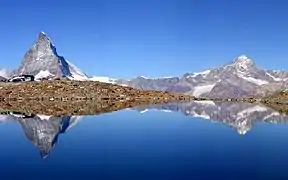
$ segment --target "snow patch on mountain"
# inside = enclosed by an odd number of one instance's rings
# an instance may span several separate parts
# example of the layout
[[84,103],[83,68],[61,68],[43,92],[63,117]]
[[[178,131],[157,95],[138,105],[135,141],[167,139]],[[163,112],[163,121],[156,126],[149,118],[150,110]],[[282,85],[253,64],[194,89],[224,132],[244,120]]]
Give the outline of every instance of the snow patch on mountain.
[[173,76],[159,77],[153,77],[141,76],[137,76],[144,79],[156,80],[163,79],[168,79],[173,78]]
[[201,75],[205,77],[212,71],[210,70],[206,70],[202,72],[198,72],[191,74],[193,75],[188,76],[188,78],[193,77],[197,77],[195,76]]
[[188,115],[192,116],[196,118],[208,119],[212,119],[211,118],[207,113],[203,111],[204,112],[196,112],[193,110],[191,111],[187,110],[185,111],[186,115]]
[[150,110],[146,109],[139,112],[142,114],[145,113],[149,111]]
[[86,74],[76,66],[72,63],[67,60],[65,61],[68,63],[70,70],[70,71],[72,75],[73,80],[88,80],[88,78]]
[[247,73],[248,73],[249,70],[255,65],[253,61],[245,55],[240,55],[242,56],[238,56],[233,62],[228,64],[229,65],[224,66],[225,69],[229,67],[234,67],[236,69],[237,73],[238,74],[243,76]]
[[248,81],[257,85],[262,85],[270,83],[266,81],[265,80],[257,79],[251,77],[247,77],[243,76],[240,78],[242,78],[247,81]]
[[205,105],[216,106],[216,104],[212,101],[193,101],[196,103]]
[[247,109],[246,109],[242,111],[237,114],[237,119],[239,119],[247,116],[247,114],[250,114],[256,112],[264,112],[268,110],[268,109],[262,106],[258,105],[252,107]]
[[173,111],[165,109],[145,109],[139,112],[142,113],[140,114],[146,113],[153,110],[155,111],[159,111],[167,113],[169,113],[173,112]]
[[203,112],[202,114],[196,114],[198,113],[193,114],[193,117],[205,119],[211,119],[209,115]]
[[242,56],[238,56],[236,60],[235,60],[233,64],[235,64],[235,65],[244,69],[248,69],[250,65],[254,64],[252,63],[254,62],[245,55],[240,55]]
[[53,75],[53,74],[48,71],[50,70],[42,70],[37,74],[35,75],[35,79],[38,80],[44,78],[52,77],[56,75]]
[[281,114],[278,112],[274,112],[268,115],[263,118],[265,120],[272,118],[274,116],[279,116]]
[[92,81],[97,81],[107,83],[115,84],[117,79],[106,77],[96,76],[94,76],[91,78],[88,79]]
[[211,91],[216,84],[212,84],[208,85],[204,85],[196,86],[193,91],[193,95],[197,97],[203,94],[208,93]]
[[274,81],[283,81],[283,79],[274,77],[274,76],[267,72],[266,73],[267,75],[271,77]]
[[42,120],[49,120],[52,116],[43,115],[37,114],[38,117]]

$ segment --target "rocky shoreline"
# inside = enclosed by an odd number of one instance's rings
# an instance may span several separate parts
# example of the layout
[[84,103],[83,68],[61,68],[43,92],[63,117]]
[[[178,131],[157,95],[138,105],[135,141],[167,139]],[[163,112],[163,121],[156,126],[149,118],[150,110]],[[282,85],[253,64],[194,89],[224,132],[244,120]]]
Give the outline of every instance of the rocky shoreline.
[[70,101],[69,103],[61,101],[37,101],[39,102],[31,101],[12,101],[8,102],[4,101],[0,102],[0,114],[9,114],[9,112],[15,112],[26,115],[37,114],[48,115],[61,116],[66,115],[64,116],[83,115],[94,115],[111,112],[120,110],[134,107],[144,105],[159,104],[163,104],[171,102],[166,100],[149,100],[137,100],[115,101],[103,101],[99,102],[91,101]]
[[262,98],[258,97],[244,98],[198,98],[191,96],[161,91],[157,91],[141,90],[129,87],[121,86],[113,84],[91,81],[80,81],[58,80],[52,81],[33,82],[13,83],[0,83],[0,111],[14,111],[37,114],[72,115],[89,115],[118,110],[141,105],[155,104],[172,102],[173,101],[204,101],[237,102],[262,103],[267,106],[273,107],[282,113],[288,113],[287,107],[288,91],[282,91],[271,96]]

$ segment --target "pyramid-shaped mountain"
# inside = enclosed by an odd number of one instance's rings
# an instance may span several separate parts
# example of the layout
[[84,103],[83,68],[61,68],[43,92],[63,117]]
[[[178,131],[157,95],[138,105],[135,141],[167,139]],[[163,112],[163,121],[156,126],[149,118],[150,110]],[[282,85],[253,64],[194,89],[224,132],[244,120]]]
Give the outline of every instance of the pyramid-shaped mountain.
[[36,41],[25,54],[21,64],[14,74],[20,75],[21,74],[27,74],[36,76],[36,78],[48,78],[46,77],[53,78],[51,77],[58,78],[66,78],[74,80],[87,80],[87,75],[85,74],[74,65],[58,54],[56,48],[49,37],[43,32],[38,35],[38,39]]

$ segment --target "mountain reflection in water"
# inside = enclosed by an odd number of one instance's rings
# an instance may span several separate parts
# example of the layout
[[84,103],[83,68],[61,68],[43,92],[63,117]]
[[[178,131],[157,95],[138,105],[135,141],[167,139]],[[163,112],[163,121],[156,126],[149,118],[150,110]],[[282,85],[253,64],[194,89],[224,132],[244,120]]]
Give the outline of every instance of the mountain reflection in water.
[[[242,136],[252,129],[254,123],[259,122],[284,123],[288,122],[288,115],[282,114],[270,108],[260,104],[244,103],[221,102],[203,101],[193,101],[191,102],[177,102],[164,104],[144,105],[130,108],[130,109],[143,113],[153,110],[158,110],[166,112],[180,112],[186,116],[189,116],[209,120],[212,122],[220,122],[236,130]],[[84,116],[62,116],[33,114],[27,115],[15,112],[5,112],[8,114],[0,116],[0,121],[11,121],[20,123],[21,126],[27,138],[39,149],[41,158],[45,158],[48,157],[52,149],[56,144],[60,135],[67,132],[80,121],[81,121]],[[103,108],[103,113],[108,113],[107,108]],[[110,112],[118,110],[114,108]],[[97,114],[101,114],[101,111]]]
[[176,112],[180,112],[187,116],[197,117],[209,120],[213,122],[219,122],[223,123],[236,130],[239,134],[243,135],[252,129],[254,123],[258,121],[259,122],[284,123],[288,122],[288,114],[282,114],[273,109],[268,107],[261,104],[247,103],[219,102],[205,101],[190,101],[192,102],[178,103],[173,103],[157,105],[141,106],[133,109],[137,110],[141,112],[145,112],[152,109]]
[[66,132],[80,121],[83,118],[80,116],[62,116],[58,117],[56,116],[36,115],[32,115],[28,116],[24,115],[14,114],[11,111],[11,115],[2,115],[0,119],[3,121],[14,121],[19,122],[28,140],[29,140],[39,149],[41,158],[45,158],[49,156],[51,150],[56,144],[60,135]]

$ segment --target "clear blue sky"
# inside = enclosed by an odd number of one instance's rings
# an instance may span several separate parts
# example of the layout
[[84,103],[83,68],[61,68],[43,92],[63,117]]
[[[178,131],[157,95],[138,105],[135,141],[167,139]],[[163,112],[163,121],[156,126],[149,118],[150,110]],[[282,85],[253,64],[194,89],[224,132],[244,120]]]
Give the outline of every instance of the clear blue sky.
[[186,72],[200,71],[209,68],[213,68],[231,61],[235,57],[242,54],[249,56],[261,67],[268,69],[288,69],[288,43],[288,2],[281,0],[192,0],[71,0],[51,0],[47,1],[25,0],[5,0],[0,2],[1,8],[0,13],[1,67],[16,68],[29,47],[35,40],[41,30],[47,33],[52,39],[57,48],[59,54],[75,64],[89,75],[95,75],[127,78],[139,75],[152,76],[150,77],[161,76],[180,75]]

